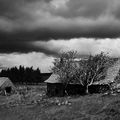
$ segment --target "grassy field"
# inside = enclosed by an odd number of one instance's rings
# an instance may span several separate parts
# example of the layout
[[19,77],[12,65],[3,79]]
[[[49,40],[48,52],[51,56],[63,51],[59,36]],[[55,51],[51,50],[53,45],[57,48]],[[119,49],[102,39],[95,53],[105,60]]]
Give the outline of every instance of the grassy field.
[[17,93],[10,96],[0,96],[0,120],[120,120],[120,94],[109,95],[97,94],[81,96],[76,96],[66,97],[56,98],[58,97],[48,98],[45,94],[46,86],[41,85],[43,86],[17,86],[18,93],[17,91]]

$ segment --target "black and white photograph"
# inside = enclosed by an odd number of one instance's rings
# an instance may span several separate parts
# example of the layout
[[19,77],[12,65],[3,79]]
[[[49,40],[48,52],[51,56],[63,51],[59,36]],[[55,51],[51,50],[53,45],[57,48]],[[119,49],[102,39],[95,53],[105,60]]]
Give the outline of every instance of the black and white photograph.
[[0,0],[0,120],[120,120],[120,0]]

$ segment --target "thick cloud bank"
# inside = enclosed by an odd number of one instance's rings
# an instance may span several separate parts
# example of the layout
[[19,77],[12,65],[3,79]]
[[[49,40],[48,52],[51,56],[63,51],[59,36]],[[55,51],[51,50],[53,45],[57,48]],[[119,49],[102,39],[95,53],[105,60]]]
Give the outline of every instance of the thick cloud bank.
[[[4,37],[5,33],[9,35],[13,38],[15,39],[21,36],[22,33],[22,38],[27,39],[33,39],[39,38],[40,40],[54,38],[61,38],[82,37],[97,37],[101,38],[110,37],[119,37],[120,35],[120,12],[119,14],[120,8],[120,1],[118,0],[10,0],[12,1],[6,0],[0,0],[0,31],[5,32],[2,37]],[[31,37],[28,36],[30,35]]]
[[[75,38],[82,38],[80,37],[89,38],[97,38],[101,39],[112,38],[119,38],[120,36],[120,1],[118,0],[0,0],[0,51],[1,53],[22,52],[22,53],[35,51],[39,52],[43,52],[49,54],[46,50],[42,48],[37,49],[32,45],[30,44],[36,41],[40,42],[42,41],[46,41],[50,42],[51,39],[56,40],[61,40],[59,39],[67,40]],[[89,40],[88,43],[89,45]]]

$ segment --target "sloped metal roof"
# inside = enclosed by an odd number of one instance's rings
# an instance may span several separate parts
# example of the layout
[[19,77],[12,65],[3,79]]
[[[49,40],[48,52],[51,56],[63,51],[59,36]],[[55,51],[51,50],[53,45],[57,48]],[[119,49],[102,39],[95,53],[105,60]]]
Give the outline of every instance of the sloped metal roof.
[[44,82],[49,83],[61,83],[60,79],[59,81],[59,76],[55,74],[53,74]]

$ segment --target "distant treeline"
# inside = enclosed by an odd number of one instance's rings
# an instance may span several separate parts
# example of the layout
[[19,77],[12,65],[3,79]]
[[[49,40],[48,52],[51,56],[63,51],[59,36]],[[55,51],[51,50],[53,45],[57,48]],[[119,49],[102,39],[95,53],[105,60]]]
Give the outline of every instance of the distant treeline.
[[6,70],[2,70],[0,73],[0,77],[6,77],[10,78],[13,83],[20,84],[36,84],[44,82],[44,80],[45,80],[52,74],[50,73],[41,73],[40,69],[39,68],[35,69],[32,68],[34,67],[29,67],[19,66],[19,68],[15,67],[11,68],[9,68]]

